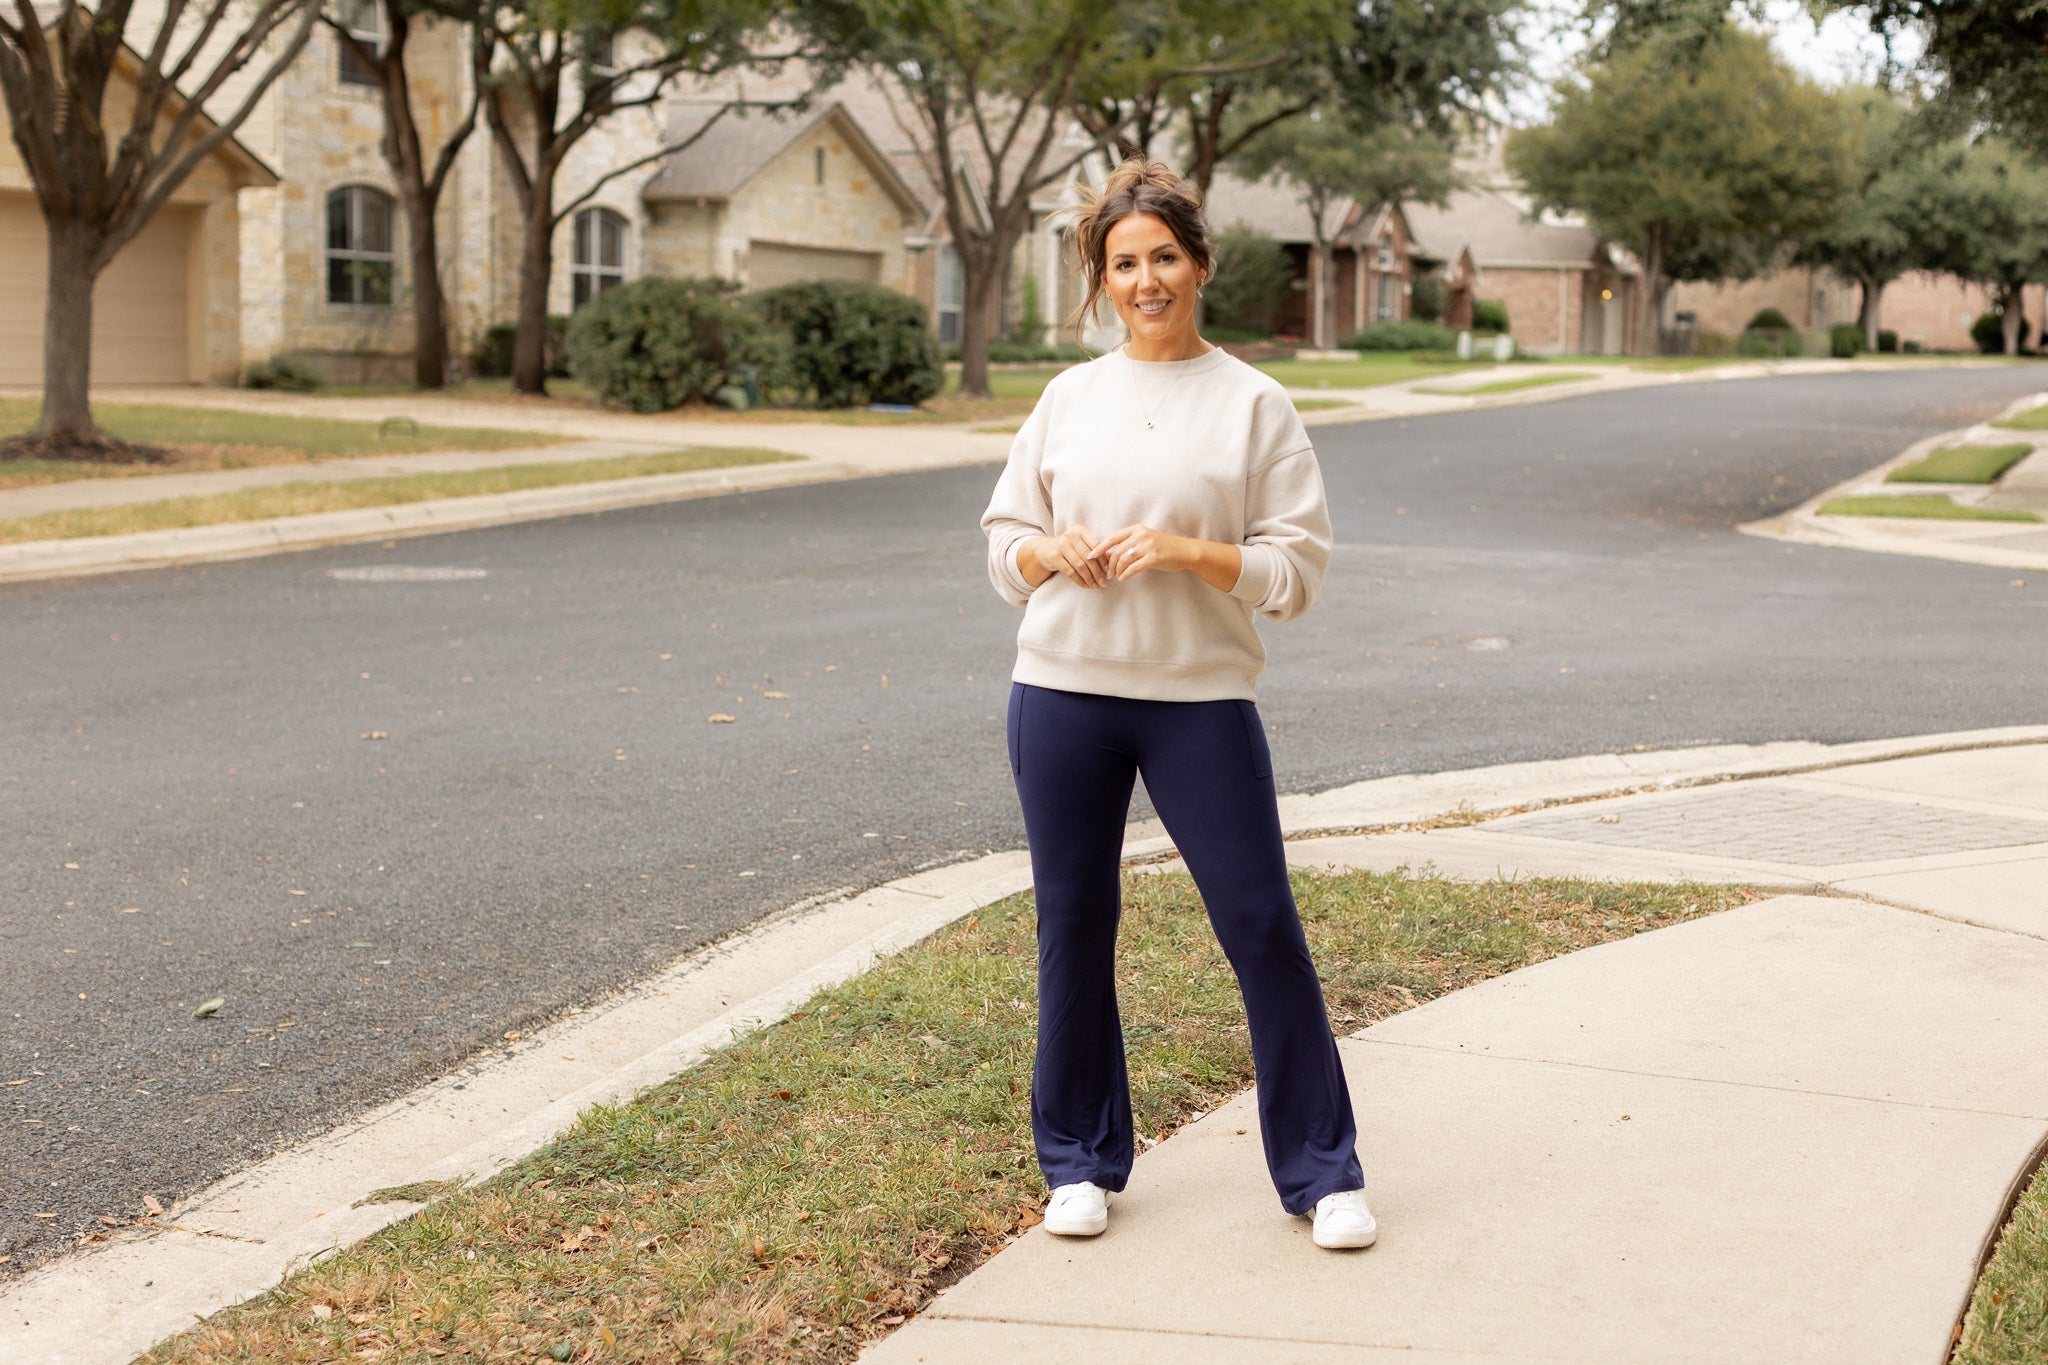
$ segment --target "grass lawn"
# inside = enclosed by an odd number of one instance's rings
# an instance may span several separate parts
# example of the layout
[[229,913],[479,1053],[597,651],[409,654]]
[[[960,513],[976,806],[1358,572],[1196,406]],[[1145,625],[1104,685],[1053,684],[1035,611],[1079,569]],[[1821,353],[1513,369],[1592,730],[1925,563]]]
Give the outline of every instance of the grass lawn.
[[332,482],[301,482],[130,505],[56,512],[0,521],[0,543],[90,537],[209,525],[466,496],[788,460],[796,457],[769,450],[699,448],[665,453]]
[[1892,471],[1885,481],[1896,483],[1956,483],[1989,484],[2033,450],[2032,444],[2015,443],[1993,446],[1960,446],[1939,448],[1920,460]]
[[2023,411],[2011,417],[1992,424],[1996,428],[2030,431],[2048,429],[2048,404],[2043,404]]
[[[122,466],[90,461],[0,460],[0,489],[84,477],[113,477],[293,462],[338,457],[545,446],[570,439],[559,435],[492,429],[420,426],[416,429],[394,427],[381,433],[377,422],[298,417],[201,407],[98,403],[94,415],[107,432],[120,440],[176,448],[183,458],[173,463]],[[39,418],[41,400],[30,398],[0,399],[0,438],[27,433]]]
[[2041,518],[2026,511],[1961,505],[1944,495],[1915,494],[1911,495],[1872,495],[1835,498],[1818,508],[1820,515],[2026,522],[2039,522]]
[[[352,1359],[847,1361],[1037,1218],[1044,1191],[1032,1154],[1027,1108],[1035,1023],[1033,902],[1026,894],[986,908],[626,1104],[590,1110],[566,1136],[484,1183],[438,1200],[409,1219],[160,1345],[146,1358],[160,1362],[307,1362]],[[1470,885],[1390,874],[1300,875],[1294,881],[1335,1024],[1345,1032],[1461,987],[1566,952],[1756,900],[1749,890],[1528,880]],[[1148,1139],[1162,1138],[1252,1083],[1251,1059],[1234,981],[1185,874],[1127,874],[1118,991],[1124,1004],[1135,1126]]]
[[1950,1365],[2048,1365],[2048,1169],[2036,1170],[1977,1285]]
[[1261,363],[1258,367],[1291,389],[1344,388],[1372,387],[1420,378],[1447,378],[1493,367],[1492,360],[1460,362],[1453,358],[1432,353],[1383,353],[1369,353],[1354,361],[1317,361],[1277,360]]
[[1436,386],[1420,387],[1414,391],[1447,396],[1476,396],[1503,393],[1592,378],[1591,374],[1584,372],[1563,372],[1532,375],[1497,381],[1476,386],[1455,388]]

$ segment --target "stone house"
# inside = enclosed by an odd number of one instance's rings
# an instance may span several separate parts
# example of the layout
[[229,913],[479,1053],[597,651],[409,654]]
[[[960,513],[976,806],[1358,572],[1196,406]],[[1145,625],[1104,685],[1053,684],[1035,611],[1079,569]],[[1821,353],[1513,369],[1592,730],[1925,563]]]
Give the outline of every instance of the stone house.
[[[230,138],[192,174],[101,275],[93,302],[93,379],[104,384],[232,383],[241,372],[238,191],[275,185],[278,176],[243,142]],[[0,338],[0,385],[40,385],[43,375],[42,343],[47,284],[46,236],[40,208],[10,135],[0,136]],[[138,57],[125,51],[106,98],[109,127],[124,130],[132,113]],[[160,121],[166,129],[183,109],[173,98]],[[0,133],[7,130],[7,112],[0,107]]]

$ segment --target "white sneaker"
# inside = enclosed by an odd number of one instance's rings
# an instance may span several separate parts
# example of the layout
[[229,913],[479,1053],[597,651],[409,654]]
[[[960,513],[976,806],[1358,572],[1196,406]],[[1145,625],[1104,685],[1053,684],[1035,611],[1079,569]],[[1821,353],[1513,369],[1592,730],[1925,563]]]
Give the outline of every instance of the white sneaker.
[[1108,1217],[1105,1191],[1090,1181],[1060,1185],[1052,1191],[1043,1219],[1047,1231],[1055,1235],[1071,1237],[1092,1237],[1100,1234],[1106,1229]]
[[1317,1246],[1330,1249],[1348,1249],[1370,1247],[1376,1239],[1376,1221],[1367,1206],[1362,1189],[1331,1193],[1319,1200],[1314,1210],[1313,1240]]

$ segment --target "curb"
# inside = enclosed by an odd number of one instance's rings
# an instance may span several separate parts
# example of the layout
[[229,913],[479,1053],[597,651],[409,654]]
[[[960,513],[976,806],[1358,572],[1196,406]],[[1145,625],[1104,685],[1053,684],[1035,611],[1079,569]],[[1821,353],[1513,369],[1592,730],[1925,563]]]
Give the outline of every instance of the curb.
[[[420,1201],[363,1202],[372,1192],[425,1180],[480,1180],[550,1141],[591,1105],[620,1102],[687,1069],[736,1037],[785,1017],[818,989],[847,980],[981,907],[1031,887],[1028,855],[1008,852],[921,872],[853,896],[830,892],[690,955],[657,976],[339,1127],[226,1178],[173,1206],[152,1237],[108,1243],[51,1261],[0,1291],[0,1359],[71,1365],[124,1361],[221,1308],[262,1293],[288,1274],[424,1208]],[[1803,772],[1958,750],[2048,743],[2046,724],[1831,745],[1803,742],[1614,754],[1369,780],[1324,792],[1280,799],[1288,837],[1394,828],[1447,815],[1481,815],[1605,796]],[[1125,859],[1145,860],[1169,851],[1172,844],[1150,822],[1127,829]]]
[[2018,550],[1971,542],[1968,535],[1989,536],[2008,534],[2026,524],[2006,522],[1936,522],[1958,539],[1925,539],[1885,525],[1886,517],[1820,516],[1818,509],[1837,497],[1846,496],[1942,446],[1976,439],[1995,440],[2007,434],[2024,437],[2026,433],[2000,433],[1993,429],[1995,422],[2048,404],[2048,394],[2037,394],[2012,403],[1987,421],[1942,433],[1916,442],[1897,455],[1858,476],[1835,485],[1785,513],[1738,526],[1741,533],[1792,543],[1941,560],[2021,571],[2048,572],[2048,550]]
[[461,530],[746,491],[859,477],[864,472],[851,466],[797,456],[784,461],[482,495],[153,532],[0,545],[0,582],[42,579],[241,558],[291,550]]

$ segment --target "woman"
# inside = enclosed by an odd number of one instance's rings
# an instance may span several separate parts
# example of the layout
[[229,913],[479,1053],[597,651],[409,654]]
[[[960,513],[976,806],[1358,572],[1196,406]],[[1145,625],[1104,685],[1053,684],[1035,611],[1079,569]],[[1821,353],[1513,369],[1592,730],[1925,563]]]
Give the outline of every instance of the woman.
[[1320,1247],[1368,1247],[1376,1229],[1363,1197],[1348,1090],[1287,877],[1271,763],[1253,692],[1265,658],[1251,613],[1288,621],[1308,608],[1326,569],[1332,537],[1318,462],[1292,404],[1277,382],[1201,340],[1195,302],[1215,263],[1196,189],[1163,165],[1134,158],[1120,165],[1074,227],[1089,292],[1076,316],[1089,316],[1105,294],[1130,333],[1126,346],[1054,377],[1018,436],[983,522],[992,578],[1004,598],[1025,609],[1008,716],[1009,754],[1026,821],[1038,906],[1040,1024],[1032,1094],[1033,1137],[1051,1196],[1044,1223],[1056,1235],[1095,1236],[1107,1226],[1107,1193],[1123,1189],[1133,1161],[1133,1131],[1113,973],[1123,833],[1136,774],[1187,862],[1244,994],[1255,1061],[1261,1132],[1271,1176],[1288,1213],[1312,1214]]

